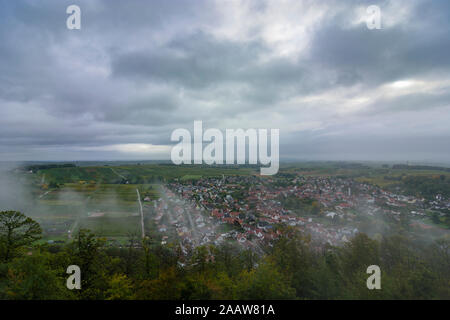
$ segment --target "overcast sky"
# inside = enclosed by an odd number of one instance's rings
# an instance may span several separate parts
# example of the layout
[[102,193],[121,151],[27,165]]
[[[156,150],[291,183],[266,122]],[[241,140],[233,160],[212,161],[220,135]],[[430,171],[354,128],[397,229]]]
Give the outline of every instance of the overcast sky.
[[[298,1],[249,1],[186,1],[172,0],[152,1],[70,0],[38,1],[0,0],[0,160],[80,160],[169,159],[170,135],[175,128],[193,129],[193,120],[202,120],[205,128],[280,128],[280,159],[357,160],[396,160],[450,162],[450,0],[400,1]],[[81,30],[67,30],[66,7],[76,3],[81,9]],[[368,30],[366,8],[373,3],[381,8],[381,29]]]

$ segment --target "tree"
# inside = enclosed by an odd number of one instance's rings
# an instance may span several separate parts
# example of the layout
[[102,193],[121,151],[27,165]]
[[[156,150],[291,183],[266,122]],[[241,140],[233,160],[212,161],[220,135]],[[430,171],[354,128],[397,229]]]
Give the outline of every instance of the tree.
[[239,299],[261,300],[274,299],[295,299],[295,289],[291,287],[289,281],[284,277],[275,264],[269,261],[264,261],[258,268],[249,272],[243,271],[240,277],[237,290]]
[[107,300],[126,300],[133,299],[133,287],[131,282],[126,275],[114,274],[109,282],[109,288],[106,293]]
[[8,262],[13,258],[17,251],[19,249],[25,246],[31,245],[34,241],[40,238],[42,231],[38,223],[20,212],[14,211],[4,211],[0,213],[0,249],[3,262]]
[[289,227],[284,230],[284,235],[274,244],[272,252],[270,256],[271,261],[277,266],[279,271],[283,274],[285,278],[290,280],[292,287],[296,289],[296,295],[299,297],[308,297],[312,286],[312,279],[311,275],[313,258],[309,246],[310,237],[305,237],[297,231]]
[[365,233],[358,233],[356,236],[339,249],[339,256],[342,269],[342,274],[343,284],[341,296],[345,299],[372,299],[377,298],[385,291],[379,290],[367,290],[366,281],[368,276],[366,272],[368,266],[381,264],[379,243],[375,240],[370,239]]
[[127,253],[124,260],[125,260],[125,275],[128,276],[133,273],[134,269],[134,267],[136,264],[137,259],[137,255],[135,251],[135,246],[138,242],[138,237],[137,233],[132,232],[134,233],[129,233],[128,238],[128,242],[129,242],[127,250]]
[[105,240],[96,236],[95,234],[85,229],[80,229],[78,234],[75,240],[72,244],[71,250],[72,260],[71,264],[79,265],[82,274],[81,281],[81,287],[80,294],[82,299],[103,299],[104,295],[103,294],[108,285],[107,275],[107,267],[111,265],[112,261],[100,248],[104,245]]
[[54,270],[49,267],[49,261],[52,255],[48,253],[36,253],[31,256],[26,256],[13,260],[8,266],[8,271],[6,279],[7,286],[5,290],[7,299],[28,300],[34,299],[39,300],[52,299],[72,299],[76,296],[65,287],[65,281],[64,277],[58,274],[57,270]]
[[345,274],[349,277],[355,273],[359,271],[365,272],[367,266],[375,264],[378,265],[380,261],[379,243],[376,241],[369,238],[366,234],[362,233],[358,233],[351,241],[347,242],[341,250],[341,256],[344,270]]
[[141,299],[148,300],[174,300],[181,299],[184,285],[184,279],[181,278],[177,271],[174,267],[170,267],[161,271],[159,277],[153,280],[143,280],[140,284],[138,289],[136,293],[136,299],[141,300]]

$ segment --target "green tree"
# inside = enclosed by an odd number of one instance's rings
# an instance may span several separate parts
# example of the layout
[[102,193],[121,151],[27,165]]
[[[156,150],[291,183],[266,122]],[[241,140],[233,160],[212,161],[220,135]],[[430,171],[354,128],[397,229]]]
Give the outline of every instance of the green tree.
[[112,263],[111,257],[107,256],[100,248],[104,245],[105,240],[97,237],[92,233],[89,230],[81,229],[78,234],[70,249],[72,256],[72,264],[78,265],[81,270],[81,287],[80,294],[82,299],[103,299],[105,290],[108,288],[107,269]]
[[240,280],[238,286],[238,298],[241,299],[261,300],[274,299],[295,299],[295,289],[291,287],[289,282],[278,269],[274,263],[266,260],[255,269],[249,272],[245,271],[241,274]]
[[154,280],[145,280],[141,281],[140,285],[136,293],[136,299],[153,300],[177,300],[182,298],[182,293],[184,285],[184,282],[174,267],[170,267],[161,271],[159,277]]
[[0,249],[3,262],[9,262],[17,253],[20,248],[30,245],[35,241],[40,238],[42,231],[38,223],[20,212],[14,211],[4,211],[0,213]]
[[14,259],[9,265],[7,278],[6,299],[28,300],[61,299],[69,299],[74,298],[73,293],[65,287],[65,278],[61,277],[56,270],[51,269],[49,265],[50,255],[49,253],[42,254],[38,253],[31,256],[26,256]]
[[284,231],[285,236],[281,237],[275,244],[269,257],[276,265],[285,278],[289,279],[292,285],[296,290],[297,297],[309,297],[312,286],[312,279],[311,275],[313,263],[311,252],[309,245],[310,238],[304,237],[294,229],[288,226]]
[[126,275],[118,274],[114,274],[109,282],[109,288],[106,293],[107,300],[129,300],[134,298],[133,291],[133,287],[132,282],[128,279]]

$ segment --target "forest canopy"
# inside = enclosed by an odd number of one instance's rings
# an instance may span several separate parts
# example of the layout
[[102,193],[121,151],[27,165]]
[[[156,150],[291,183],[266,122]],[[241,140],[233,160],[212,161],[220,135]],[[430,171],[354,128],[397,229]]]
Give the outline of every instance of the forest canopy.
[[[273,246],[264,248],[264,254],[260,256],[249,250],[243,250],[229,244],[217,246],[210,245],[197,247],[188,258],[182,256],[180,248],[176,245],[164,246],[149,239],[144,240],[140,246],[136,246],[136,238],[130,237],[129,245],[119,248],[108,248],[104,246],[105,241],[88,230],[80,230],[72,242],[59,245],[39,244],[34,241],[40,233],[33,220],[17,214],[32,227],[21,231],[32,232],[26,241],[17,242],[13,246],[15,253],[13,257],[5,254],[10,243],[5,235],[7,217],[12,215],[7,212],[1,212],[0,227],[0,248],[3,259],[0,265],[0,299],[215,299],[450,299],[450,239],[442,239],[428,245],[418,245],[399,235],[375,240],[360,232],[342,247],[327,246],[321,250],[313,249],[307,236],[293,230],[276,241]],[[82,290],[68,290],[65,286],[67,277],[66,270],[69,265],[77,265],[81,268]],[[367,266],[376,264],[382,269],[381,290],[367,290]]]

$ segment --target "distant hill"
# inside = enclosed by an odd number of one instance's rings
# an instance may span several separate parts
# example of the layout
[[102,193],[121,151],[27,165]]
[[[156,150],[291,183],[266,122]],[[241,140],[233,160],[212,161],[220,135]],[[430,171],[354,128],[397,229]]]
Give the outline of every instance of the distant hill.
[[392,166],[392,169],[409,170],[434,170],[441,171],[450,172],[450,168],[436,166],[416,165],[397,164]]

